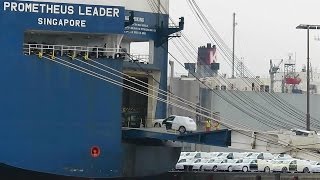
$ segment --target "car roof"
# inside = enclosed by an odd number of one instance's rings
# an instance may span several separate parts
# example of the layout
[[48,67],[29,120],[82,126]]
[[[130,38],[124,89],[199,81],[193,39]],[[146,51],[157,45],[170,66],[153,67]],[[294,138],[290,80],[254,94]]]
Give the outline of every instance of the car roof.
[[185,118],[189,118],[191,117],[184,116],[172,115],[168,117],[178,117]]

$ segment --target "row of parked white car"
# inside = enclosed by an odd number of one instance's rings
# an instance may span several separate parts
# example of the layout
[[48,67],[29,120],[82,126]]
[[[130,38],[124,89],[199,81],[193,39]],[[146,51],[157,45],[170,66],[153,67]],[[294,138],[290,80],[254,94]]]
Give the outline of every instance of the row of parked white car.
[[264,172],[268,173],[273,172],[281,172],[285,173],[289,172],[316,173],[320,173],[320,163],[314,161],[302,160],[293,158],[289,155],[285,154],[257,153],[258,152],[246,152],[242,153],[236,152],[209,152],[211,153],[203,152],[182,152],[179,160],[176,165],[175,170],[182,171],[224,171],[231,172],[235,171],[250,172]]

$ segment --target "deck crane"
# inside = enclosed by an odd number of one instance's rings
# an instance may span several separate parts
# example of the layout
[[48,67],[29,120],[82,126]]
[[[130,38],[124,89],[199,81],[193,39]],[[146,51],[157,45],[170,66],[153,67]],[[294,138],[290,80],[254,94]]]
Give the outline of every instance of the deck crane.
[[270,60],[270,67],[269,72],[271,81],[270,86],[271,92],[274,92],[275,74],[280,70],[280,65],[282,64],[283,60],[282,58],[281,60],[277,65],[273,64],[272,60]]

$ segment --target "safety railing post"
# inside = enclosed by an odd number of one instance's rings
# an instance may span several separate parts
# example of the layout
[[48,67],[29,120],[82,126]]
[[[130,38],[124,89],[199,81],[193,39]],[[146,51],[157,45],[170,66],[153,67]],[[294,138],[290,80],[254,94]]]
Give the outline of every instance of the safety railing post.
[[43,44],[40,45],[40,51],[42,55],[43,53]]

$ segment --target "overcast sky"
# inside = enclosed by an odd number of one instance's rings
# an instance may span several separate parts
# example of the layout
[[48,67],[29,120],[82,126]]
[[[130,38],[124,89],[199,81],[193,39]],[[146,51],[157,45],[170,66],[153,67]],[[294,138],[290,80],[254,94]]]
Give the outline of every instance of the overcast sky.
[[[306,64],[306,38],[307,34],[305,30],[297,30],[296,26],[300,24],[320,24],[320,0],[196,0],[196,1],[213,26],[230,48],[232,47],[232,15],[234,11],[237,15],[236,44],[236,55],[240,58],[244,58],[244,63],[254,74],[266,77],[268,74],[270,59],[287,59],[290,53],[296,53],[297,57],[297,70],[301,70],[303,64]],[[204,45],[209,41],[190,10],[186,0],[170,0],[170,9],[171,17],[177,20],[181,16],[185,16],[185,30],[183,31],[196,46]],[[314,30],[310,34],[310,54],[312,66],[320,68],[320,41],[316,41],[315,37],[319,37],[320,31]],[[224,60],[221,55],[218,55],[218,59],[221,64],[221,73],[226,73],[230,74],[232,68],[223,62]],[[182,61],[184,60],[173,47],[169,49],[172,52]],[[183,73],[183,68],[177,64],[176,67],[177,74]]]

